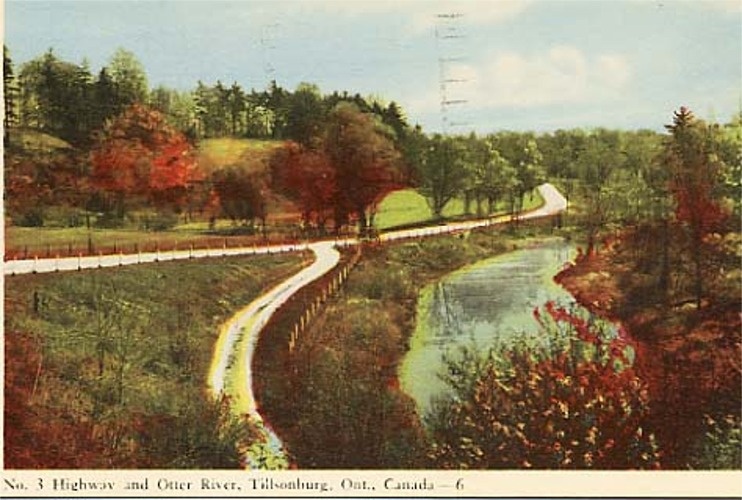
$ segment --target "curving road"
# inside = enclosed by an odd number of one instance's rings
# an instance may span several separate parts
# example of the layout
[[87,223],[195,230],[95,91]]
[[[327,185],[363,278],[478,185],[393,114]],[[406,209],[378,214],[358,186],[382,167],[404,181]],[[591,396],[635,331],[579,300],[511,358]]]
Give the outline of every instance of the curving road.
[[[259,333],[275,311],[303,286],[319,278],[334,268],[340,260],[340,253],[336,250],[333,240],[309,244],[308,248],[314,253],[315,259],[312,264],[273,288],[234,315],[229,321],[222,326],[216,346],[208,380],[211,391],[216,395],[224,392],[228,377],[236,367],[245,375],[230,393],[239,407],[259,418],[255,408],[255,401],[251,391],[252,383],[252,376],[250,368],[252,356]],[[238,343],[242,344],[239,350],[243,354],[242,359],[235,359],[236,347]]]
[[[129,255],[113,255],[49,259],[17,260],[4,262],[4,274],[42,273],[130,265],[142,263],[194,258],[241,255],[253,255],[286,252],[308,249],[314,253],[315,259],[312,264],[273,288],[239,311],[221,327],[211,364],[208,381],[210,391],[216,396],[225,393],[230,394],[233,410],[239,414],[248,414],[258,421],[263,422],[255,401],[252,386],[252,358],[259,334],[274,312],[302,287],[326,274],[338,264],[340,255],[335,247],[354,245],[359,242],[354,237],[340,240],[327,240],[301,245],[285,245],[146,253]],[[508,215],[473,221],[457,222],[437,226],[387,232],[380,236],[381,242],[412,238],[417,238],[471,229],[509,222],[512,218]],[[553,185],[547,183],[537,187],[545,203],[539,208],[519,215],[519,219],[530,219],[554,215],[567,208],[567,201]],[[269,444],[274,450],[280,448],[280,439],[267,428]]]
[[[287,244],[279,245],[227,248],[201,249],[146,253],[35,259],[12,260],[3,262],[3,271],[5,275],[36,273],[42,273],[111,267],[184,259],[244,255],[261,255],[311,249],[312,244]],[[509,222],[510,215],[470,221],[449,223],[444,225],[386,232],[380,236],[381,242],[428,236],[482,227]],[[554,215],[566,209],[567,201],[553,185],[547,183],[537,187],[545,203],[537,209],[518,215],[521,220]],[[358,244],[358,240],[353,237],[339,240],[324,240],[316,243],[332,244],[345,246]]]
[[[509,215],[505,215],[470,221],[454,222],[432,227],[427,227],[387,232],[380,236],[380,241],[389,241],[408,238],[415,238],[490,226],[509,222],[514,219]],[[518,215],[519,220],[531,219],[555,215],[567,208],[567,200],[551,183],[544,183],[537,188],[545,202],[538,208]]]
[[73,271],[109,267],[114,267],[164,261],[211,257],[247,255],[261,255],[295,251],[307,249],[308,244],[286,245],[273,245],[257,247],[246,247],[182,250],[162,252],[153,252],[134,254],[120,254],[55,258],[13,260],[5,261],[3,267],[5,275],[36,273],[45,273],[61,271]]
[[[208,380],[210,391],[215,398],[223,394],[230,395],[230,406],[233,412],[238,415],[248,414],[255,421],[263,424],[267,435],[267,444],[259,448],[258,454],[281,455],[281,443],[279,438],[263,421],[257,407],[253,391],[252,376],[252,359],[260,332],[273,314],[294,294],[304,286],[319,278],[334,268],[340,260],[340,254],[335,247],[335,243],[330,241],[311,243],[307,248],[314,253],[315,259],[313,263],[265,293],[230,318],[221,328],[214,352]],[[253,458],[249,450],[244,450],[245,460],[249,465]]]

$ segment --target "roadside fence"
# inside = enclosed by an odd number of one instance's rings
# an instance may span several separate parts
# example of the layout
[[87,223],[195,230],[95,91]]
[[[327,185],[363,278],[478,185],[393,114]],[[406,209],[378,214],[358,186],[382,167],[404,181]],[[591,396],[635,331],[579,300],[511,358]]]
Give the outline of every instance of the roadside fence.
[[362,255],[362,245],[355,245],[355,251],[349,260],[331,272],[331,276],[326,280],[321,290],[315,295],[313,300],[306,306],[294,323],[289,335],[288,348],[289,354],[293,354],[299,341],[304,335],[311,322],[317,315],[323,305],[339,291],[346,281],[352,269],[356,266]]
[[266,246],[229,246],[225,240],[220,246],[209,246],[198,248],[191,244],[178,247],[168,250],[163,250],[158,247],[153,251],[142,251],[142,247],[136,246],[136,253],[124,253],[124,249],[119,246],[117,253],[104,253],[101,249],[93,254],[79,252],[75,255],[53,254],[48,258],[40,258],[36,255],[27,259],[21,259],[17,256],[4,262],[4,274],[9,275],[66,271],[112,267],[118,267],[127,265],[189,259],[205,257],[217,257],[259,255],[270,255],[303,251],[308,249],[308,242],[297,242]]

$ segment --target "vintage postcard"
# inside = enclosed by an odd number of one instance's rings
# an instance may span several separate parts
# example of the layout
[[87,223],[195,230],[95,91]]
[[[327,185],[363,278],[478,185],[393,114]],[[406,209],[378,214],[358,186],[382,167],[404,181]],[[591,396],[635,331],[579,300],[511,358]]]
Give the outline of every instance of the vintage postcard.
[[512,0],[428,1],[246,0],[5,0],[3,48],[3,427],[1,497],[9,498],[499,497],[742,497],[742,4],[737,0],[636,1]]

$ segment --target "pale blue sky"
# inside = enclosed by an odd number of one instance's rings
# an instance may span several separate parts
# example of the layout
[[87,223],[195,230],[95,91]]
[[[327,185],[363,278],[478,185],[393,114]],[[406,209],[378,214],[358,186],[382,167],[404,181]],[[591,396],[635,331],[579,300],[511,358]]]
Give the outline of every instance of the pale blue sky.
[[[742,97],[742,0],[642,0],[596,1],[518,0],[462,1],[307,1],[99,0],[6,0],[5,40],[16,64],[36,57],[50,47],[63,59],[79,62],[86,57],[96,72],[119,46],[133,51],[145,66],[151,86],[161,84],[182,89],[192,89],[199,79],[208,83],[237,81],[247,88],[264,88],[270,77],[292,90],[300,81],[316,82],[325,93],[337,89],[376,95],[402,103],[412,122],[419,122],[429,131],[441,130],[439,57],[461,59],[445,63],[445,78],[467,81],[447,84],[447,98],[468,101],[448,108],[449,121],[466,125],[449,127],[450,132],[512,130],[550,130],[575,127],[662,128],[679,106],[687,105],[700,116],[725,121],[740,108]],[[457,12],[463,15],[446,26],[436,19],[437,14]],[[442,32],[464,36],[436,42],[435,26]]]

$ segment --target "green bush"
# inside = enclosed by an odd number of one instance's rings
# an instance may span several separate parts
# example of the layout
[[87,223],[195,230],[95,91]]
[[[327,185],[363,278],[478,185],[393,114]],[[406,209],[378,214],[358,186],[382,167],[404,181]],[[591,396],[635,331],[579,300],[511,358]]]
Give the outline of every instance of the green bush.
[[174,228],[176,226],[179,220],[178,214],[170,211],[164,211],[153,214],[146,214],[140,218],[140,225],[142,229],[156,231],[163,231]]
[[44,212],[43,208],[39,207],[34,207],[22,213],[15,219],[15,223],[19,226],[24,227],[40,227],[44,226]]
[[85,213],[78,208],[61,205],[56,206],[50,206],[45,209],[45,226],[50,227],[79,227],[85,225]]
[[97,228],[109,229],[120,228],[125,225],[125,219],[112,211],[100,213],[95,219],[94,226]]
[[725,415],[715,418],[706,415],[705,432],[691,460],[691,466],[696,469],[742,469],[742,421],[738,415]]
[[362,265],[352,274],[348,284],[348,290],[353,295],[375,300],[402,300],[414,298],[415,294],[413,285],[405,268],[398,266],[392,266],[385,268],[379,268],[371,266]]

